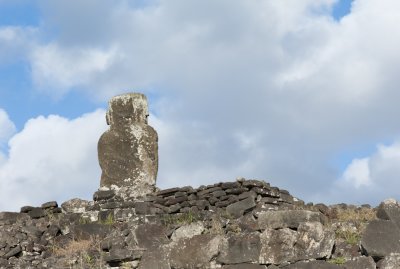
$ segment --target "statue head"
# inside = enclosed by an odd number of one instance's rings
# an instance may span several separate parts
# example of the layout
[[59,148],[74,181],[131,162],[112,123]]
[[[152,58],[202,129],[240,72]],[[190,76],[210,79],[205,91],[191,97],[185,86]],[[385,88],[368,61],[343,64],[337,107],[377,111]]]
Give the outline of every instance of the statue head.
[[109,102],[109,105],[106,117],[107,124],[111,126],[119,126],[127,124],[138,123],[142,123],[147,124],[147,118],[149,114],[148,109],[147,100],[146,96],[140,93],[128,93],[113,97]]

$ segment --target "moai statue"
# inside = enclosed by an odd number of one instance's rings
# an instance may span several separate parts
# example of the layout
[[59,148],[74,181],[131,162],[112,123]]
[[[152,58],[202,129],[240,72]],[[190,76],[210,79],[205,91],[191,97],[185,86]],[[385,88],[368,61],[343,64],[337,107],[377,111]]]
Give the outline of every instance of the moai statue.
[[100,187],[129,190],[131,196],[138,197],[154,192],[158,167],[158,136],[156,132],[148,123],[147,118],[149,116],[146,96],[139,93],[129,93],[113,97],[109,102],[109,106],[106,116],[107,124],[110,125],[110,129],[103,133],[98,142],[98,153],[99,163],[102,171]]

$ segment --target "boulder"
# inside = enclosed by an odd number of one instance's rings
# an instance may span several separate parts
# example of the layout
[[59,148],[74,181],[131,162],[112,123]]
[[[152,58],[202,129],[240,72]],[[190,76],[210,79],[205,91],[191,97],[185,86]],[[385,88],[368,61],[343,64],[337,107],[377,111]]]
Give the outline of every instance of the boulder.
[[363,250],[368,256],[372,256],[376,259],[382,258],[391,254],[392,253],[400,253],[400,231],[397,225],[393,221],[387,220],[383,220],[379,219],[377,220],[372,220],[367,226],[365,231],[362,236],[361,243]]
[[84,213],[89,205],[90,205],[89,201],[78,198],[73,198],[61,204],[61,206],[62,210],[66,213]]
[[202,234],[205,228],[204,227],[203,222],[196,222],[186,225],[184,225],[175,230],[172,235],[171,238],[173,241],[176,241],[180,239],[184,239],[186,238],[188,239],[194,237],[194,236]]
[[392,199],[387,199],[380,204],[377,211],[377,217],[380,219],[385,220],[389,220],[393,221],[400,229],[400,207],[396,200]]
[[280,264],[284,262],[290,261],[295,259],[295,253],[294,246],[297,240],[297,233],[289,228],[285,228],[278,230],[267,228],[260,236],[261,247],[259,261],[263,264]]
[[291,264],[290,265],[281,267],[281,268],[286,269],[346,269],[344,266],[332,264],[324,261],[320,261],[316,260],[318,261],[302,261]]
[[[344,265],[345,269],[376,269],[376,265],[372,257],[369,257],[364,256],[360,257],[355,258],[357,259],[347,261]],[[396,268],[400,268],[398,267],[393,267],[393,269]]]
[[136,238],[138,245],[139,248],[149,249],[168,243],[169,241],[168,236],[167,238],[168,232],[167,227],[162,225],[156,224],[141,224],[136,228],[135,233]]
[[379,266],[379,269],[396,269],[400,268],[400,253],[393,253],[387,256],[383,259],[378,262]]
[[253,197],[249,197],[245,199],[234,203],[227,206],[226,211],[231,215],[236,218],[238,218],[244,214],[244,212],[255,207],[257,205],[256,204]]
[[177,241],[173,241],[168,247],[169,251],[169,261],[172,268],[182,269],[191,268],[207,268],[210,262],[219,252],[219,246],[223,238],[219,235],[203,234],[201,235],[197,235],[189,239],[182,239]]
[[266,269],[268,268],[264,265],[252,264],[237,264],[233,265],[226,265],[222,266],[222,269]]
[[155,191],[156,178],[158,167],[158,137],[156,132],[152,127],[147,124],[148,110],[146,97],[142,94],[136,93],[129,93],[113,97],[110,101],[106,117],[110,129],[103,133],[98,142],[98,154],[99,162],[102,172],[100,186],[110,188],[114,186],[118,188],[126,187],[134,191],[130,193],[130,197],[135,197],[144,196]]
[[263,230],[267,228],[275,229],[282,228],[290,228],[297,229],[300,223],[307,222],[321,222],[321,214],[318,212],[309,211],[305,210],[280,210],[278,211],[266,211],[258,213],[258,226]]
[[326,258],[330,256],[334,245],[334,233],[330,230],[325,229],[320,222],[306,222],[300,224],[297,231],[286,228],[277,230],[268,228],[262,233],[260,237],[261,241],[260,262],[264,264],[280,264],[286,262],[292,262],[300,260]]
[[222,242],[220,254],[217,259],[217,261],[223,264],[253,263],[258,262],[261,248],[260,241],[260,233],[254,232],[255,233],[243,234],[231,234],[227,239]]
[[155,247],[145,252],[144,253],[140,261],[138,269],[148,269],[152,268],[156,269],[171,269],[166,252],[163,248],[159,247]]

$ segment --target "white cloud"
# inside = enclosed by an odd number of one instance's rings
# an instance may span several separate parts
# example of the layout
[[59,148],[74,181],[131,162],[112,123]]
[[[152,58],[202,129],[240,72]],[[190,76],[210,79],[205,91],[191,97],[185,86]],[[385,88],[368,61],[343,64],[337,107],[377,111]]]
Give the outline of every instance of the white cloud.
[[351,187],[359,188],[362,186],[366,186],[371,185],[370,170],[369,165],[369,161],[368,157],[363,159],[354,159],[349,166],[348,166],[343,174],[343,179],[341,179],[347,183],[345,184],[350,184],[353,186]]
[[71,120],[54,115],[46,117],[41,116],[28,121],[23,130],[13,136],[9,142],[9,154],[6,160],[0,167],[0,210],[17,210],[24,205],[37,205],[50,200],[61,202],[74,197],[91,198],[91,194],[96,190],[99,184],[100,170],[97,160],[97,139],[105,129],[104,110],[99,110]]
[[[328,14],[335,1],[298,0],[266,1],[213,1],[161,0],[142,6],[123,0],[99,3],[91,0],[77,3],[69,1],[43,1],[44,16],[28,56],[36,84],[51,94],[60,95],[71,90],[84,90],[93,98],[104,99],[128,89],[143,91],[151,97],[151,109],[157,116],[154,122],[160,133],[160,164],[159,185],[164,186],[198,184],[230,179],[240,176],[264,178],[306,200],[311,200],[316,192],[324,194],[337,187],[333,182],[340,176],[339,168],[330,166],[332,158],[351,145],[372,145],[398,137],[400,132],[400,118],[396,116],[400,95],[397,86],[400,82],[397,72],[400,68],[400,36],[398,31],[400,2],[396,0],[354,0],[351,13],[338,22]],[[360,203],[372,201],[370,193],[364,190],[376,187],[374,160],[367,158],[353,161],[342,177],[343,184],[353,186],[354,195],[350,197],[345,191],[336,193],[336,198],[345,202],[356,196]],[[50,35],[47,31],[50,24],[53,30]]]
[[49,91],[52,94],[59,95],[60,93],[54,93],[55,90],[61,91],[61,94],[71,88],[79,86],[87,86],[89,81],[106,71],[115,54],[115,49],[111,49],[104,51],[99,49],[85,48],[76,48],[66,49],[60,48],[56,43],[51,43],[47,45],[36,47],[32,54],[32,58],[33,78],[39,88]]
[[37,34],[36,29],[32,27],[4,26],[0,26],[0,66],[18,61],[25,60],[28,56],[33,45]]
[[376,204],[388,198],[396,198],[400,197],[400,182],[398,176],[400,173],[400,142],[398,141],[390,145],[378,145],[375,152],[368,156],[361,159],[354,159],[347,167],[340,178],[336,181],[331,190],[326,190],[324,194],[330,193],[324,198],[337,203],[345,196],[349,202],[360,204],[366,202]]
[[4,110],[0,108],[0,150],[2,145],[2,144],[7,142],[10,137],[15,133],[16,129],[15,125],[14,124],[9,118],[8,114]]

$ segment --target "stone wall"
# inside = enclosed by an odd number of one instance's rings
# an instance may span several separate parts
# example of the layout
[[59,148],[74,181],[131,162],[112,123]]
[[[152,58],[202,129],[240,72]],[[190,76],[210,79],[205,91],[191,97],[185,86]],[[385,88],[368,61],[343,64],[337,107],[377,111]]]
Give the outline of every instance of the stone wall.
[[48,202],[39,207],[25,206],[18,212],[0,212],[0,268],[112,268],[171,269],[202,268],[245,269],[284,268],[290,269],[328,268],[368,269],[373,268],[400,268],[400,240],[397,236],[400,228],[400,207],[396,201],[387,201],[375,209],[341,204],[333,206],[306,204],[288,193],[263,181],[239,179],[233,182],[226,182],[197,188],[185,187],[166,189],[137,198],[128,197],[118,189],[100,190],[95,193],[92,202],[76,198],[65,202],[59,207],[56,202]]

